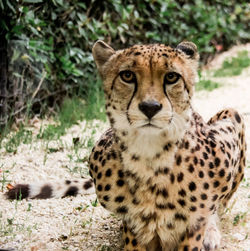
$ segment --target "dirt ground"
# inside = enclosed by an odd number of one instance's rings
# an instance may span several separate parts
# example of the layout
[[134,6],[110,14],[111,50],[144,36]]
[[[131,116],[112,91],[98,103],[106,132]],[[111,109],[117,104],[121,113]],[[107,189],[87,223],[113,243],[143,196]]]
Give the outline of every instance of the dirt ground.
[[[96,140],[108,125],[96,120],[90,126],[83,121],[69,129],[66,135],[61,137],[59,141],[49,141],[35,140],[28,144],[21,144],[15,153],[7,153],[4,147],[0,149],[0,180],[8,180],[4,185],[0,193],[0,248],[12,248],[17,251],[57,251],[61,250],[78,251],[117,251],[122,250],[121,229],[121,222],[116,216],[103,209],[100,205],[95,203],[96,195],[69,197],[61,199],[35,200],[13,201],[7,201],[4,196],[5,187],[8,182],[14,183],[23,182],[36,182],[61,179],[84,176],[87,172],[79,172],[71,170],[85,170],[86,163],[78,163],[77,159],[83,159],[89,152],[84,147],[75,154],[72,144],[72,139],[78,137],[83,141],[92,134]],[[195,94],[193,106],[206,120],[219,110],[226,107],[232,107],[238,110],[245,118],[247,142],[250,146],[250,67],[239,76],[216,79],[219,83],[223,83],[223,87],[216,89],[211,92],[201,91]],[[221,227],[223,237],[220,251],[250,251],[250,216],[249,212],[250,204],[250,166],[248,161],[244,179],[235,195],[234,195],[228,208],[222,216]],[[238,46],[219,56],[209,65],[213,68],[218,68],[226,56],[231,56],[244,49],[250,51],[250,44],[242,46]],[[47,121],[33,120],[31,128],[35,136],[38,132],[41,124]],[[60,149],[56,151],[48,151],[48,149]],[[92,128],[96,128],[94,134]]]

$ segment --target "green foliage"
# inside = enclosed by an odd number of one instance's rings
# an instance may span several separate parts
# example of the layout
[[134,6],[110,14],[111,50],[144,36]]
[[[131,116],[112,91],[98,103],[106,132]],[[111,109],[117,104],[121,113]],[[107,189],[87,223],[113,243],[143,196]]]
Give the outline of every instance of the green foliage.
[[[206,60],[208,55],[215,52],[220,47],[226,49],[238,41],[249,41],[250,37],[249,28],[249,10],[250,6],[247,1],[207,0],[190,0],[186,1],[162,0],[125,0],[103,1],[93,0],[79,1],[55,0],[51,1],[33,0],[16,1],[7,0],[0,3],[0,9],[2,16],[0,23],[0,29],[5,33],[8,40],[9,56],[9,74],[8,97],[7,101],[9,114],[16,116],[28,109],[36,113],[48,112],[48,106],[54,108],[60,104],[65,96],[74,96],[85,97],[91,102],[87,96],[88,89],[93,87],[97,81],[97,75],[91,54],[91,48],[95,40],[104,39],[116,48],[122,48],[137,43],[165,43],[175,46],[184,39],[191,40],[198,45],[202,60]],[[97,100],[101,104],[102,100]],[[99,115],[94,110],[94,114]]]
[[18,147],[21,143],[26,144],[30,143],[32,140],[32,132],[24,127],[25,126],[21,125],[18,131],[15,133],[10,134],[6,142],[1,142],[5,148],[7,152],[15,153],[16,152]]
[[41,130],[37,137],[43,139],[57,139],[61,136],[65,134],[66,130],[66,129],[70,128],[73,124],[75,124],[79,121],[84,119],[84,115],[83,111],[85,107],[85,104],[79,98],[75,97],[76,98],[70,98],[65,99],[60,110],[56,119],[56,125],[51,124],[49,125],[44,129],[41,128]]
[[205,90],[207,91],[211,91],[222,86],[221,84],[213,81],[206,77],[205,78],[201,71],[198,71],[199,78],[199,82],[197,84],[196,82],[195,89],[197,91]]
[[249,67],[250,65],[250,58],[248,55],[248,51],[242,51],[238,53],[237,57],[234,57],[230,59],[225,60],[223,63],[222,67],[216,71],[215,71],[214,75],[215,77],[234,76],[240,75],[243,69]]
[[106,117],[104,109],[104,96],[103,92],[101,88],[101,83],[99,80],[97,85],[96,82],[94,85],[90,86],[87,92],[86,102],[76,96],[69,98],[65,99],[60,110],[56,119],[57,122],[56,125],[48,125],[48,127],[43,130],[38,134],[38,138],[49,139],[57,139],[61,136],[65,134],[66,129],[70,128],[73,124],[77,124],[79,120],[80,121],[85,119],[90,120],[97,118],[104,121],[106,120]]
[[207,79],[201,79],[196,85],[195,90],[196,88],[196,91],[206,90],[207,91],[211,91],[215,89],[220,87],[222,85],[220,84]]

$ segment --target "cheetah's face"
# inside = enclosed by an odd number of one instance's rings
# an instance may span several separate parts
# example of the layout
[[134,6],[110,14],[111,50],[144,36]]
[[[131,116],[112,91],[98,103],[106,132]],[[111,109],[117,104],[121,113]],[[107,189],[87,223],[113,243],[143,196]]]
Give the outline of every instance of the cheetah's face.
[[176,49],[163,45],[137,45],[125,50],[115,51],[109,46],[101,41],[97,41],[93,48],[93,54],[100,73],[104,81],[104,89],[106,97],[106,105],[107,111],[111,124],[118,130],[134,129],[143,131],[147,133],[154,131],[164,131],[171,127],[175,127],[178,123],[183,123],[182,117],[187,118],[194,86],[198,56],[195,44],[188,42],[181,43]]

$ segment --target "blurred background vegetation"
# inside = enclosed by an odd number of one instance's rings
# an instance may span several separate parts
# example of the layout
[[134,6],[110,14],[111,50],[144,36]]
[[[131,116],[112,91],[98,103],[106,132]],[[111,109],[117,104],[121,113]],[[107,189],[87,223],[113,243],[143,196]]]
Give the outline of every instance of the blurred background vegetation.
[[99,116],[104,104],[100,81],[97,76],[91,53],[91,48],[96,39],[103,39],[115,48],[123,48],[138,43],[163,43],[175,46],[184,39],[194,41],[198,46],[203,64],[211,59],[215,53],[225,50],[235,44],[248,42],[250,38],[250,5],[248,1],[232,0],[142,0],[84,0],[2,0],[0,4],[1,19],[0,25],[0,123],[4,128],[8,122],[21,120],[25,117],[37,114],[41,116],[56,113],[66,97],[78,97],[86,102],[81,103],[83,107],[90,103],[94,103],[96,108],[91,107],[85,114],[89,119]]

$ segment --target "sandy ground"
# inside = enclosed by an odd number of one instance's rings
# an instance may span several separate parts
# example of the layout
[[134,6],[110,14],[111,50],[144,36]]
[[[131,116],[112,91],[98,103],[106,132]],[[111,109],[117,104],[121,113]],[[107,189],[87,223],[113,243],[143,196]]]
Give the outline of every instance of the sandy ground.
[[[52,251],[67,250],[72,251],[81,250],[92,251],[96,250],[105,251],[120,251],[122,246],[121,235],[121,221],[99,205],[95,206],[96,195],[80,196],[61,199],[12,201],[7,201],[3,194],[7,183],[1,187],[0,198],[0,248],[12,248],[17,251]],[[55,141],[48,142],[40,140],[35,140],[30,144],[23,144],[19,146],[16,153],[7,153],[4,148],[0,148],[0,180],[6,179],[12,183],[63,179],[75,177],[77,178],[87,175],[86,164],[79,161],[88,155],[87,141],[93,136],[96,140],[108,125],[95,120],[90,126],[83,121],[69,129],[66,135]],[[219,110],[226,107],[234,107],[244,116],[247,130],[247,141],[250,146],[250,67],[239,76],[235,77],[216,79],[224,86],[211,92],[202,91],[195,94],[194,101],[194,107],[206,120]],[[223,215],[221,225],[223,237],[220,251],[250,251],[250,216],[249,212],[250,204],[250,167],[245,170],[245,178],[237,192],[232,199],[229,207]],[[250,44],[243,46],[238,46],[216,58],[209,66],[214,68],[221,64],[226,56],[236,54],[238,50],[247,49],[250,53]],[[82,149],[76,151],[71,141],[76,137],[80,137],[80,141],[83,145]],[[31,129],[34,135],[38,133],[41,121],[33,121]],[[57,149],[55,152],[47,149]]]

